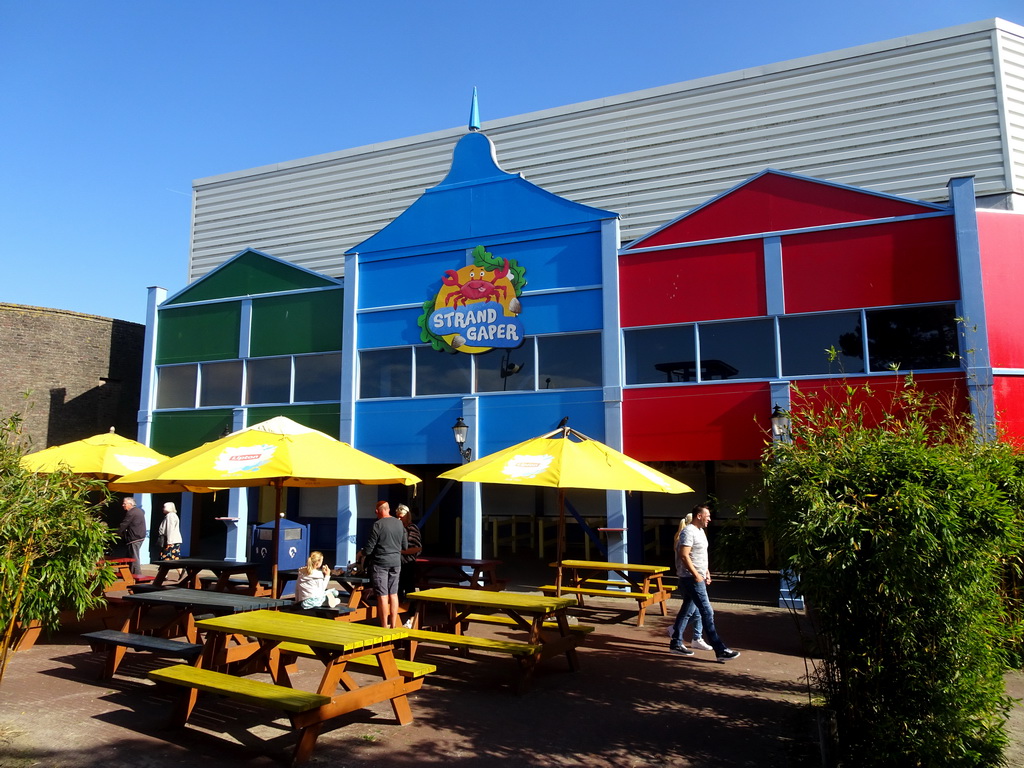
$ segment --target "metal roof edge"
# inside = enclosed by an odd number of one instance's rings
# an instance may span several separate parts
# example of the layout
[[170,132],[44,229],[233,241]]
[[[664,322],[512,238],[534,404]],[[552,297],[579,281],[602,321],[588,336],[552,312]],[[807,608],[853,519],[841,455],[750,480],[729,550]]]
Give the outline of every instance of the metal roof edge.
[[[782,61],[587,101],[486,121],[482,124],[483,132],[636,101],[640,101],[731,82],[736,82],[861,56],[974,34],[1001,31],[1024,36],[1024,27],[997,17],[954,26]],[[465,134],[465,128],[460,126],[379,143],[375,143],[259,167],[196,179],[192,184],[193,188],[262,175],[278,171],[337,161],[348,157],[447,140]]]

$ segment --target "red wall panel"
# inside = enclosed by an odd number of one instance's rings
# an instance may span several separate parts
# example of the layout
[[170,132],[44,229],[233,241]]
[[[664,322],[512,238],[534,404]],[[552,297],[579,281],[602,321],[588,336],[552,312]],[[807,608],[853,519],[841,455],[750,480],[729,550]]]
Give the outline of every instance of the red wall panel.
[[979,237],[991,360],[992,367],[1013,368],[1024,368],[1024,215],[978,211]]
[[[772,405],[769,385],[765,383],[735,384],[725,383],[689,386],[626,389],[623,394],[624,453],[644,461],[758,460],[770,438],[770,416]],[[793,408],[798,411],[804,402],[847,401],[847,384],[854,387],[853,402],[863,406],[868,426],[879,423],[883,415],[898,410],[898,394],[905,387],[905,375],[886,375],[861,378],[801,381],[799,391],[793,393]],[[914,380],[921,391],[938,396],[942,406],[935,418],[944,418],[945,408],[961,414],[970,412],[964,373],[952,371],[918,376]],[[1019,390],[1012,391],[1021,405],[1008,417],[1013,419],[1024,437],[1024,379],[1017,379]],[[864,389],[870,384],[870,394]]]
[[642,461],[689,461],[739,459],[755,460],[760,457],[769,438],[771,405],[768,383],[745,384],[710,384],[697,386],[628,389],[623,392],[623,416],[624,452]]
[[[852,401],[863,408],[866,426],[876,426],[886,413],[897,413],[900,409],[899,393],[905,390],[905,374],[887,374],[862,378],[813,380],[799,382],[799,392],[794,392],[792,398],[792,409],[797,412],[808,403],[825,402],[845,403],[848,397],[846,387],[850,384],[854,389]],[[942,373],[915,375],[914,382],[919,390],[937,397],[940,406],[935,418],[943,418],[946,413],[969,414],[970,404],[967,395],[965,373],[958,371],[950,371]],[[870,386],[870,393],[865,390],[865,386]]]
[[1014,444],[1020,447],[1024,447],[1024,377],[995,376],[994,381],[993,403],[1000,436]]
[[931,207],[901,200],[882,197],[860,190],[836,186],[813,179],[799,178],[769,172],[755,178],[720,198],[709,203],[638,243],[636,247],[645,247],[720,238],[914,214],[935,211]]
[[944,217],[817,232],[783,237],[782,245],[786,311],[792,313],[956,300],[960,298],[958,271],[952,218]]
[[651,253],[627,254],[620,257],[620,320],[623,327],[664,324],[757,316],[765,315],[766,308],[763,246],[761,240],[751,240]]

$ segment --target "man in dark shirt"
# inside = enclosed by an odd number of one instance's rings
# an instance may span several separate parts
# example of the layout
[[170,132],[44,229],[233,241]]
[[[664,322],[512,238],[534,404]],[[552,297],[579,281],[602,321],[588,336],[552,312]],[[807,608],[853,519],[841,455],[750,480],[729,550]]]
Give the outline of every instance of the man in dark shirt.
[[144,510],[136,506],[134,498],[129,496],[123,499],[122,504],[125,514],[119,527],[118,532],[128,547],[128,555],[134,559],[130,566],[132,574],[137,576],[142,574],[140,556],[141,546],[147,535],[147,524]]
[[385,628],[400,628],[398,588],[401,566],[401,552],[409,546],[405,527],[402,522],[390,514],[390,507],[387,501],[378,501],[376,508],[377,519],[372,528],[367,543],[357,556],[360,561],[367,557],[371,559],[370,579],[377,596],[380,625]]

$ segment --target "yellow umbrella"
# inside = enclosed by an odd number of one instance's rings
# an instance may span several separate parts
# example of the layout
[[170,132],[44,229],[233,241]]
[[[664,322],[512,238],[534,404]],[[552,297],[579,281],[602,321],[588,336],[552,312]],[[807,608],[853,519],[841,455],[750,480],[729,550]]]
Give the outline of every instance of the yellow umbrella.
[[22,466],[32,472],[47,473],[63,468],[75,473],[106,480],[111,480],[133,472],[147,468],[169,458],[136,441],[117,435],[112,427],[109,432],[25,455],[21,460]]
[[559,520],[558,559],[561,560],[564,548],[565,520],[564,490],[568,488],[657,492],[678,494],[693,491],[691,487],[602,443],[564,425],[554,431],[491,454],[441,474],[440,478],[461,481],[551,487],[558,488]]
[[326,487],[357,484],[369,485],[416,484],[419,478],[391,464],[356,449],[322,432],[305,427],[285,417],[279,416],[211,442],[124,477],[108,486],[115,491],[152,493],[190,491],[203,492],[235,487],[273,486],[277,489],[272,571],[275,591],[277,578],[277,544],[279,533],[282,487]]

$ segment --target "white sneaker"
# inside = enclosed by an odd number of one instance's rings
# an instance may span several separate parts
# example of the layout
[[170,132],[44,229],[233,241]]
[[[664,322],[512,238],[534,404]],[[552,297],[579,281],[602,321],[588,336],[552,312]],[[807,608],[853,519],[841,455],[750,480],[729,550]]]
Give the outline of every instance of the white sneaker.
[[715,649],[711,645],[706,642],[702,637],[699,637],[694,639],[691,643],[691,647],[701,650],[706,651],[712,651]]
[[412,618],[408,618],[403,624],[404,628],[412,628],[413,621]]

